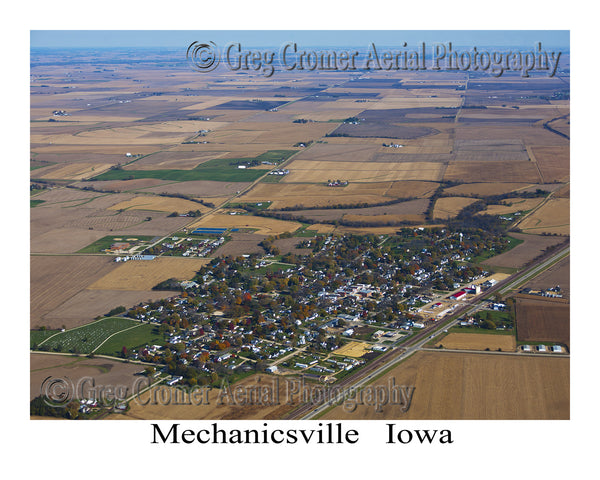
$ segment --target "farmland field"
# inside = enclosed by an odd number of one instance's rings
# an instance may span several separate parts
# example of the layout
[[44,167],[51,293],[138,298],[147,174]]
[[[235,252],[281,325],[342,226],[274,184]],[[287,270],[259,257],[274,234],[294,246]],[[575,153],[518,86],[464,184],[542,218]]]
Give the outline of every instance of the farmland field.
[[144,210],[151,211],[172,212],[185,213],[189,211],[194,211],[199,210],[204,214],[209,208],[196,202],[179,198],[175,198],[152,195],[140,195],[128,200],[124,201],[110,207],[109,210]]
[[569,235],[570,231],[570,198],[551,198],[543,205],[521,221],[517,226],[525,233],[529,233],[540,234],[545,233],[561,235]]
[[502,267],[517,268],[521,267],[542,253],[546,248],[563,242],[565,238],[547,236],[535,235],[520,233],[510,233],[514,237],[524,242],[504,253],[500,254],[482,262],[485,265],[497,266]]
[[409,410],[404,414],[398,405],[385,405],[381,413],[375,412],[375,408],[359,405],[354,412],[346,412],[341,405],[326,413],[321,419],[325,420],[394,419],[420,420],[435,419],[565,419],[570,417],[569,358],[542,358],[519,356],[494,356],[482,354],[468,354],[438,351],[440,352],[418,352],[376,381],[374,385],[386,385],[389,378],[394,378],[396,385],[413,385],[415,389]]
[[518,198],[512,198],[502,201],[502,205],[488,205],[486,209],[481,212],[481,214],[498,215],[504,215],[520,211],[522,212],[531,210],[539,205],[544,200],[541,198],[527,198],[525,199],[516,197]]
[[442,197],[436,201],[433,213],[433,218],[437,220],[440,219],[446,219],[454,217],[463,209],[476,201],[477,200],[463,197]]
[[543,289],[552,288],[556,286],[560,286],[562,295],[568,299],[570,296],[570,257],[565,258],[526,284],[525,286],[534,289]]
[[270,209],[275,210],[280,208],[299,207],[314,207],[330,205],[354,205],[364,203],[368,204],[386,202],[398,198],[418,197],[422,198],[430,196],[439,185],[434,182],[407,181],[405,182],[390,182],[350,183],[343,187],[328,187],[324,182],[320,184],[268,184],[260,183],[243,195],[239,199],[245,202],[256,202],[273,201]]
[[534,296],[531,299],[517,298],[516,308],[517,332],[517,340],[524,342],[554,342],[565,345],[569,348],[570,342],[570,324],[569,305],[565,303],[558,303],[542,299],[538,300]]
[[292,221],[285,221],[271,218],[248,215],[236,215],[212,214],[190,226],[191,229],[203,227],[226,228],[251,228],[256,229],[259,234],[275,235],[287,232],[293,232],[302,226],[300,223]]
[[497,335],[481,333],[461,333],[451,332],[435,344],[436,348],[443,344],[443,348],[465,350],[501,350],[506,352],[515,351],[516,347],[516,341],[513,335]]
[[128,396],[134,392],[133,388],[137,373],[143,370],[142,366],[104,358],[75,357],[68,355],[52,355],[40,353],[30,353],[30,400],[39,395],[44,379],[50,376],[57,378],[67,377],[75,384],[85,377],[93,377],[97,385],[125,385],[128,389]]
[[47,325],[44,316],[87,287],[92,283],[114,269],[116,265],[109,258],[97,256],[31,256],[31,277],[30,318],[31,328],[40,325]]
[[90,285],[87,289],[96,290],[119,290],[140,291],[149,290],[159,283],[170,278],[175,278],[179,280],[190,280],[202,266],[209,262],[205,259],[174,257],[159,257],[152,260],[133,260],[120,264],[113,270]]
[[[92,321],[100,315],[104,315],[114,308],[120,306],[130,308],[142,302],[156,301],[180,293],[172,291],[132,290],[96,290],[84,289],[59,305],[44,316],[40,323],[51,328],[58,328],[64,325],[68,328],[84,325]],[[32,326],[37,325],[32,322]]]
[[312,161],[294,160],[288,167],[291,173],[283,178],[283,182],[288,183],[324,183],[329,179],[339,179],[343,181],[360,182],[380,182],[404,180],[440,181],[444,171],[444,164],[429,162],[409,162],[397,164],[392,163],[374,162],[369,163],[367,169],[361,164],[356,162],[330,161]]

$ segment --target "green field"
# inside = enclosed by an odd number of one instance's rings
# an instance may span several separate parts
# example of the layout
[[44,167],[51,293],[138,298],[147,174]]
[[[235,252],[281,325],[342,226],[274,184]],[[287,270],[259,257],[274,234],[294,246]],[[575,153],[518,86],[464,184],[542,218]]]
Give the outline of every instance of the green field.
[[34,345],[38,345],[45,340],[51,336],[60,332],[60,330],[30,330],[30,348],[33,348]]
[[[113,244],[117,242],[126,242],[128,237],[122,235],[118,236],[107,236],[100,239],[85,247],[76,253],[102,253],[106,249],[107,249]],[[135,245],[146,242],[150,242],[155,237],[151,236],[143,236],[135,235],[136,241],[127,242],[133,245]],[[122,240],[115,240],[115,238],[119,238]]]
[[203,163],[191,170],[134,170],[114,169],[95,177],[94,180],[120,180],[146,178],[153,178],[165,180],[181,181],[208,180],[234,182],[251,182],[256,180],[267,172],[263,170],[240,169],[234,164],[253,161],[270,161],[274,163],[286,160],[297,151],[279,150],[272,150],[264,153],[254,158],[214,159]]
[[[38,347],[43,350],[58,351],[76,353],[91,353],[111,335],[122,330],[140,325],[140,323],[130,319],[115,317],[109,317],[78,328],[71,329],[48,338],[38,343]],[[32,339],[39,334],[39,331],[32,331],[31,334]]]
[[30,200],[30,208],[32,208],[37,206],[45,202],[44,200]]
[[165,343],[163,335],[159,333],[156,326],[148,324],[139,324],[136,328],[117,334],[112,337],[98,349],[95,353],[100,354],[116,356],[121,354],[123,347],[126,347],[128,351],[141,348],[147,345],[164,345]]

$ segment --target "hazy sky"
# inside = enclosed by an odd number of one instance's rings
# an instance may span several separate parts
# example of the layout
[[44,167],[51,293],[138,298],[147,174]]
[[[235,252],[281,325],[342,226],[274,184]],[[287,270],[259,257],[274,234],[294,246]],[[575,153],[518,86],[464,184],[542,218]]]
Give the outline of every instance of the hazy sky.
[[283,43],[291,41],[297,42],[301,46],[330,46],[335,47],[367,45],[371,42],[381,45],[401,47],[405,41],[411,46],[421,43],[451,42],[457,46],[497,46],[501,47],[522,46],[532,46],[538,42],[542,42],[544,47],[554,47],[569,48],[569,30],[536,30],[524,31],[520,30],[458,31],[425,31],[393,31],[379,30],[349,31],[345,30],[313,31],[286,30],[238,31],[202,31],[136,30],[132,31],[116,30],[89,30],[85,31],[71,30],[54,31],[50,30],[31,30],[31,47],[185,47],[194,41],[212,41],[221,46],[234,42],[239,42],[246,46],[279,46]]

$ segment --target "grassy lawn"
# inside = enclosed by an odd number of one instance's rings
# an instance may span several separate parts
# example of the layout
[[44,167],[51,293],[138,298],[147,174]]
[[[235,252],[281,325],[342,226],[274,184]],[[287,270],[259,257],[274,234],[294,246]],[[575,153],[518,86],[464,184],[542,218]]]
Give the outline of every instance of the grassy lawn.
[[60,332],[60,330],[30,330],[30,349],[33,345],[37,345],[51,336],[55,334]]
[[278,183],[286,176],[284,175],[267,175],[260,181],[263,183]]
[[91,353],[105,340],[111,335],[124,329],[139,325],[139,322],[125,318],[113,317],[109,317],[78,328],[71,329],[56,335],[44,341],[40,342],[39,346],[49,350],[76,353]]
[[[473,333],[482,334],[505,335],[515,335],[515,330],[502,330],[488,329],[480,328],[476,326],[455,326],[448,329],[448,333]],[[440,338],[436,339],[436,343]]]
[[135,328],[117,334],[112,337],[94,353],[115,356],[120,355],[124,346],[130,351],[134,349],[138,349],[147,345],[165,345],[164,337],[158,331],[158,326],[147,324],[140,324]]
[[315,230],[310,230],[311,226],[312,225],[305,225],[294,232],[292,236],[297,237],[312,238],[318,235],[318,232]]
[[[135,237],[129,237],[121,235],[119,236],[107,236],[100,239],[85,247],[76,253],[100,253],[111,246],[113,244],[117,242],[124,242],[131,243],[132,246],[138,244],[142,242],[147,242],[151,241],[155,237],[151,236],[143,236],[135,235]],[[126,238],[135,238],[138,240],[128,242]],[[115,240],[116,237],[122,240]]]

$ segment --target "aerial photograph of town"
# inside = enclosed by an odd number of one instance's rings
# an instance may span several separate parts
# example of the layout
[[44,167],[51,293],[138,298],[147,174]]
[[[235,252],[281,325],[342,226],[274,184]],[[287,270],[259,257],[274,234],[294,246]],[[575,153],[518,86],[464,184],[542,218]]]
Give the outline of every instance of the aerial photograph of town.
[[372,420],[570,420],[570,33],[563,31],[514,31],[504,35],[482,32],[355,32],[345,44],[331,42],[331,33],[236,31],[177,32],[177,42],[160,45],[170,32],[151,35],[157,43],[146,46],[86,46],[86,31],[68,33],[69,47],[48,45],[45,40],[62,32],[30,31],[30,418],[72,420],[317,420],[321,422]]

